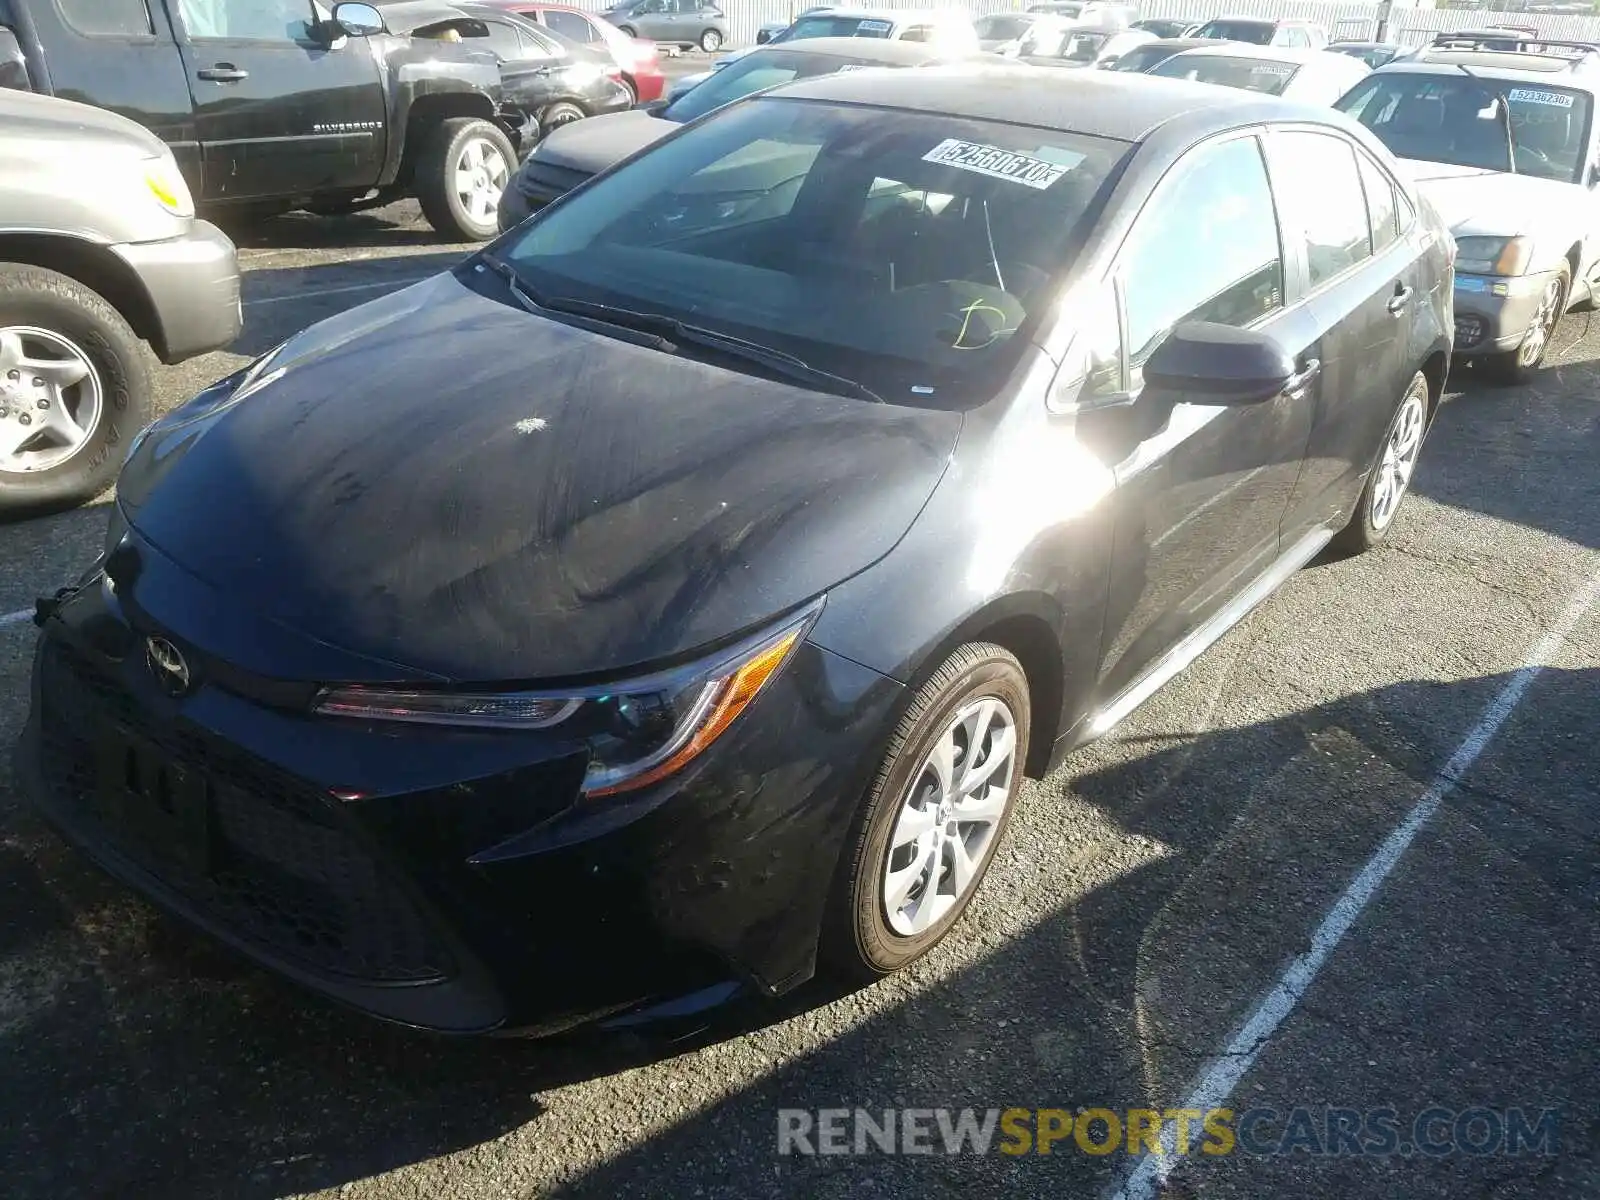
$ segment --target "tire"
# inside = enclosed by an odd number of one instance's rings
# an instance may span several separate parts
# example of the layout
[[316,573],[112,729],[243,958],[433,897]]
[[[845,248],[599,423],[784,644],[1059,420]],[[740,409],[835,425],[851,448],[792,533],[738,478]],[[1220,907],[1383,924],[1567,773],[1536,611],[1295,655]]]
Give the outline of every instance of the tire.
[[638,34],[635,28],[629,25],[624,25],[619,27],[619,31],[628,38],[633,39],[638,38]]
[[541,138],[563,125],[584,119],[587,115],[582,108],[572,102],[558,102],[547,108],[540,118]]
[[705,29],[698,39],[698,46],[705,53],[714,53],[722,47],[724,40],[723,35],[715,29]]
[[630,76],[624,75],[622,79],[623,86],[627,89],[630,99],[630,106],[637,106],[639,102],[639,97],[638,88],[635,80]]
[[[445,237],[462,241],[486,241],[498,234],[497,214],[499,194],[510,182],[518,163],[517,153],[504,131],[487,119],[469,117],[445,119],[428,137],[417,162],[414,191],[423,213],[434,229]],[[475,150],[486,173],[484,183],[463,195],[458,177],[468,166],[467,156]],[[498,154],[498,166],[492,162]]]
[[[150,372],[145,346],[121,315],[98,293],[71,277],[29,264],[0,263],[0,409],[0,441],[7,449],[0,466],[0,515],[60,508],[91,500],[112,484],[121,466],[123,446],[148,420],[151,408]],[[79,381],[65,385],[49,371],[36,375],[22,362],[61,362],[63,371],[85,370]],[[85,423],[82,435],[62,431],[54,417],[64,412]],[[13,438],[24,435],[22,419],[39,432],[12,452]]]
[[[1380,544],[1388,535],[1407,495],[1428,426],[1430,391],[1426,377],[1420,371],[1414,375],[1386,429],[1356,509],[1349,523],[1329,544],[1335,552],[1347,556],[1365,552]],[[1396,463],[1406,465],[1403,474],[1398,471]]]
[[[1016,658],[997,644],[975,643],[959,647],[917,692],[889,740],[885,754],[846,841],[833,884],[821,954],[833,974],[851,982],[866,983],[900,969],[927,953],[955,925],[981,884],[1009,820],[1026,762],[1031,711],[1026,677]],[[929,755],[952,729],[969,728],[957,720],[985,701],[998,701],[1011,720],[1010,764],[993,757],[1003,729],[997,722],[977,764],[992,763],[1007,776],[1000,796],[993,781],[981,799],[994,817],[981,846],[974,841],[983,824],[949,819],[963,811],[979,812],[975,799],[930,820],[927,829],[915,842],[891,845],[903,816],[937,811],[914,802],[927,799],[936,776]],[[923,887],[912,886],[901,906],[917,901],[914,914],[891,906],[890,871],[903,883],[921,861]],[[954,872],[958,840],[962,847],[977,849],[967,885],[959,889]],[[926,863],[940,864],[935,894],[928,893]],[[957,765],[973,761],[969,742]]]
[[1570,266],[1564,262],[1549,286],[1557,291],[1552,305],[1549,301],[1549,288],[1545,294],[1539,313],[1519,346],[1515,350],[1487,356],[1480,360],[1480,368],[1490,381],[1507,386],[1525,384],[1531,381],[1542,365],[1557,325],[1564,314],[1571,287]]

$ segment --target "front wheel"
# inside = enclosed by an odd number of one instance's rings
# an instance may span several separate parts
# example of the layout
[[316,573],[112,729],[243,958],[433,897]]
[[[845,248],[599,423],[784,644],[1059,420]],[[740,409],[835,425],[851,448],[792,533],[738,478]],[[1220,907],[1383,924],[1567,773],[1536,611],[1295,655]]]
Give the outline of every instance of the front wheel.
[[511,177],[517,154],[505,132],[487,119],[467,117],[444,120],[428,139],[416,167],[415,194],[425,217],[439,234],[460,241],[485,241],[498,234],[498,206]]
[[67,506],[91,499],[113,483],[121,463],[120,449],[147,420],[152,402],[148,366],[142,342],[119,313],[96,292],[71,277],[30,265],[0,263],[0,514]]
[[1565,302],[1570,290],[1570,269],[1564,264],[1541,293],[1540,301],[1521,344],[1514,350],[1485,357],[1481,364],[1488,377],[1495,382],[1507,385],[1516,385],[1530,382],[1542,364],[1566,306]]
[[701,33],[698,44],[701,50],[706,53],[714,53],[720,49],[723,44],[723,35],[715,29],[707,29]]
[[1413,377],[1389,425],[1355,512],[1347,526],[1333,540],[1333,549],[1346,554],[1357,554],[1372,549],[1386,537],[1408,492],[1428,424],[1430,390],[1426,377],[1419,371]]
[[958,648],[919,690],[896,729],[847,842],[833,885],[823,951],[838,975],[865,983],[908,965],[939,942],[959,918],[980,885],[1007,824],[1026,762],[1031,714],[1026,676],[1014,656],[996,644],[972,643]]

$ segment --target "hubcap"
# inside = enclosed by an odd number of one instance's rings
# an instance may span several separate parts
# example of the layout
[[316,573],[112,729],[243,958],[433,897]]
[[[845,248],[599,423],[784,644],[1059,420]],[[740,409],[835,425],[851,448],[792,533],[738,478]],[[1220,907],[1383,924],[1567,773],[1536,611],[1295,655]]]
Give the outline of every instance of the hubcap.
[[455,168],[455,191],[464,210],[473,221],[487,225],[495,220],[499,203],[510,174],[509,166],[501,150],[487,139],[475,138],[465,143]]
[[1560,316],[1562,289],[1561,281],[1553,280],[1546,288],[1519,353],[1519,360],[1522,366],[1533,367],[1540,362]]
[[27,326],[0,327],[0,471],[11,473],[36,473],[58,466],[82,450],[99,423],[103,405],[103,388],[98,374],[85,352],[69,339],[53,331]]
[[1373,529],[1381,531],[1391,522],[1405,495],[1420,451],[1426,419],[1425,404],[1423,398],[1413,393],[1407,396],[1393,424],[1385,446],[1372,492],[1370,520]]
[[1016,728],[1014,715],[1004,701],[987,696],[968,703],[956,713],[934,743],[905,793],[884,868],[882,895],[888,923],[896,935],[911,936],[924,932],[959,903],[971,888],[1000,825],[1015,775]]

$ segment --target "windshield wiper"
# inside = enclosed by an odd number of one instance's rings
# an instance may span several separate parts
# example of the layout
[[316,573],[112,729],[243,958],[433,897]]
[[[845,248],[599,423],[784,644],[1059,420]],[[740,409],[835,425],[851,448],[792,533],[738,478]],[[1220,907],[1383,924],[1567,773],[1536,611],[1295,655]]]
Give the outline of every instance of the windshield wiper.
[[1510,114],[1510,105],[1509,100],[1502,90],[1490,86],[1487,80],[1477,75],[1464,65],[1457,64],[1459,70],[1468,77],[1474,80],[1494,97],[1499,104],[1502,116],[1502,124],[1506,139],[1508,155],[1508,173],[1517,174],[1516,159],[1516,148]]
[[580,312],[563,308],[560,301],[553,301],[535,293],[510,264],[486,253],[479,254],[479,263],[505,282],[510,293],[526,311],[594,332],[616,337],[633,344],[666,352],[676,352],[677,346],[660,334],[624,326]]
[[840,393],[882,404],[882,397],[862,383],[812,366],[793,354],[731,335],[687,323],[663,314],[646,313],[573,298],[561,297],[540,301],[542,308],[588,318],[624,329],[658,335],[675,342],[692,344],[761,366],[775,373],[817,389]]

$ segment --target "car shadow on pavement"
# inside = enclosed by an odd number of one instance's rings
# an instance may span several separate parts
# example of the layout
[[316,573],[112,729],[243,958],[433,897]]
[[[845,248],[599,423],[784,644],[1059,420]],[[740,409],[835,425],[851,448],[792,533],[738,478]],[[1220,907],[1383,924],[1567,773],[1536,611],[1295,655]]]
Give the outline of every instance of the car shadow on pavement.
[[[779,1108],[1164,1106],[1177,1103],[1206,1053],[1227,1038],[1255,997],[1303,947],[1309,930],[1511,678],[1500,674],[1453,683],[1403,683],[1235,729],[1148,731],[1093,751],[1096,766],[1030,786],[985,892],[951,940],[908,974],[846,998],[817,984],[777,1007],[745,1007],[681,1044],[593,1035],[545,1042],[452,1042],[396,1031],[318,1004],[174,928],[96,874],[0,792],[0,879],[8,914],[0,930],[0,1053],[7,1064],[0,1127],[9,1196],[60,1199],[81,1195],[272,1196],[330,1188],[507,1138],[503,1165],[431,1163],[419,1186],[436,1194],[536,1194],[552,1180],[511,1184],[536,1154],[575,1197],[664,1196],[1093,1195],[1126,1160],[1058,1150],[1050,1156],[778,1157]],[[1376,993],[1393,992],[1388,1012],[1370,1016],[1340,995],[1320,1003],[1354,1030],[1339,1032],[1310,995],[1307,1020],[1327,1022],[1336,1061],[1290,1076],[1290,1103],[1404,1104],[1406,1088],[1441,1101],[1588,1103],[1581,1081],[1600,1032],[1595,996],[1542,1013],[1540,996],[1566,997],[1556,950],[1593,944],[1600,836],[1588,801],[1600,787],[1600,766],[1589,753],[1600,671],[1549,669],[1536,680],[1497,743],[1418,842],[1463,840],[1473,871],[1441,871],[1428,885],[1438,902],[1370,921],[1379,930],[1403,924],[1430,952],[1391,960],[1380,949],[1334,959],[1328,974],[1372,957]],[[1476,1077],[1441,1082],[1428,1065],[1464,1056],[1449,1023],[1428,1018],[1429,1007],[1476,1004],[1524,1016],[1470,1027]],[[1465,993],[1427,996],[1458,956],[1476,955],[1487,975]],[[636,1066],[644,1069],[585,1102],[548,1092]],[[1483,929],[1477,918],[1504,920],[1501,874],[1516,884],[1515,910],[1536,927]],[[1323,1194],[1291,1185],[1243,1194],[1388,1195],[1367,1176]],[[817,1016],[773,1022],[838,999],[837,1035],[817,1037]],[[701,1099],[684,1113],[656,1103],[682,1080],[689,1077]],[[1375,1084],[1345,1068],[1380,1059],[1391,1072]]]
[[[402,201],[379,208],[339,215],[321,215],[301,210],[275,216],[251,217],[218,214],[213,217],[241,250],[316,250],[456,245],[429,225],[414,202]],[[471,247],[461,244],[463,253]]]

